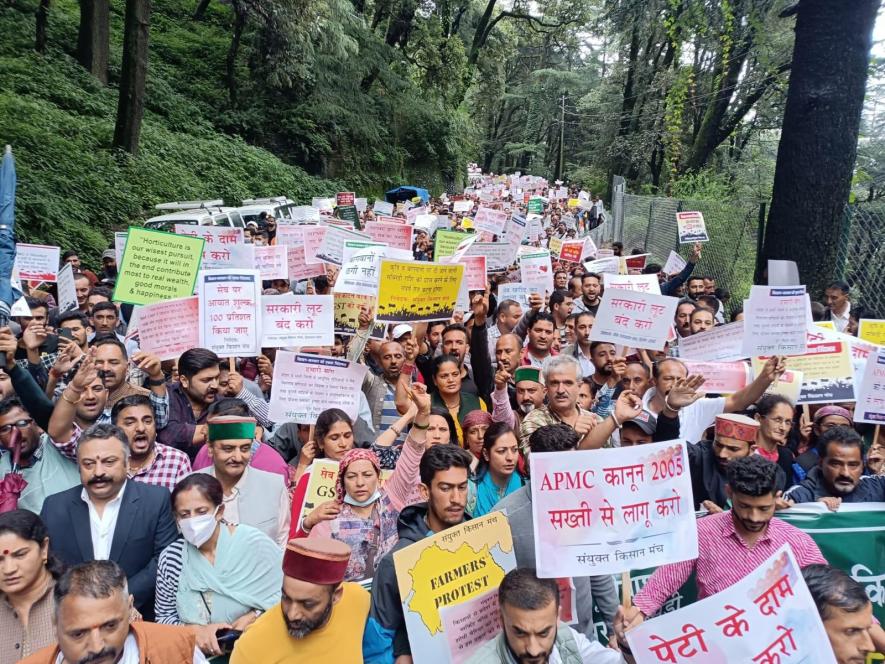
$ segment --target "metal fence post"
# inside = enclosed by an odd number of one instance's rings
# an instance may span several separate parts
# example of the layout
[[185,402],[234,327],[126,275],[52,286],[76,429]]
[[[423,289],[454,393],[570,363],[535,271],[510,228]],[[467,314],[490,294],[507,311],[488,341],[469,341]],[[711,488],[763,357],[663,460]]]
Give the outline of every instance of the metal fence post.
[[654,216],[654,207],[655,199],[651,198],[649,206],[649,211],[648,222],[643,248],[647,251],[648,247],[651,229],[653,224]]
[[763,255],[764,237],[766,221],[766,202],[761,202],[759,208],[757,226],[757,244],[754,277],[754,284],[758,285],[762,283],[762,276],[764,273],[764,262]]

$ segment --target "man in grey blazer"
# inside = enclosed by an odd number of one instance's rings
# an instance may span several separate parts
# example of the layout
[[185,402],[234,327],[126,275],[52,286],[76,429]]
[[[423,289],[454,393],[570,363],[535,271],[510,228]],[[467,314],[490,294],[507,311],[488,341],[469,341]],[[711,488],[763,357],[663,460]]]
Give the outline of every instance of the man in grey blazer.
[[153,620],[157,563],[161,551],[178,536],[167,489],[127,480],[129,445],[125,432],[112,424],[96,424],[84,431],[80,439],[77,456],[81,485],[49,496],[44,502],[41,517],[48,530],[51,550],[65,563],[71,565],[93,560],[113,560],[124,570],[136,608],[146,620]]

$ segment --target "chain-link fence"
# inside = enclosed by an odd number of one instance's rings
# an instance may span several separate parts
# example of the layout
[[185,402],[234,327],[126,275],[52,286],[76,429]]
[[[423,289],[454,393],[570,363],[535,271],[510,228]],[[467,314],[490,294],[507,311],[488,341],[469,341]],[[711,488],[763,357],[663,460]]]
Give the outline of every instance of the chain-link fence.
[[684,200],[662,197],[625,194],[623,198],[623,220],[618,237],[624,244],[625,254],[631,254],[635,248],[651,255],[647,262],[665,263],[672,249],[686,259],[693,245],[679,245],[675,212],[684,211],[700,211],[704,217],[710,241],[704,244],[701,258],[694,275],[714,277],[718,286],[728,291],[731,296],[725,304],[728,313],[740,307],[752,284],[757,250],[757,231],[760,214],[764,214],[764,204],[757,202],[719,202]]
[[843,234],[843,240],[839,245],[839,253],[837,265],[837,277],[847,282],[851,287],[852,301],[864,306],[866,318],[885,318],[885,202],[873,202],[846,206],[846,217]]

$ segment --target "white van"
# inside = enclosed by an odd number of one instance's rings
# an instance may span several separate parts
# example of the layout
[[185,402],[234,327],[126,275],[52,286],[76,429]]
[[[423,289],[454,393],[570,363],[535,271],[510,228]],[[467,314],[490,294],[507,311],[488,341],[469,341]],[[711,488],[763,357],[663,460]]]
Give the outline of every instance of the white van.
[[185,201],[160,204],[154,207],[160,210],[177,210],[177,211],[149,218],[145,222],[144,227],[150,229],[173,233],[175,224],[220,226],[244,228],[245,223],[237,208],[222,207],[224,201],[218,200],[210,201]]

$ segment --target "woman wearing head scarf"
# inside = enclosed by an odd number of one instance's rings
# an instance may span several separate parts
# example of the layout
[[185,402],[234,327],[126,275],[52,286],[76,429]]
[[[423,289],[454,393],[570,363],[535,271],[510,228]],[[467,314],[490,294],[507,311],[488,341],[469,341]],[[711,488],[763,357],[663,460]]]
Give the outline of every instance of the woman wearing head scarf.
[[380,480],[380,466],[376,454],[371,450],[354,448],[340,458],[335,501],[330,501],[319,506],[304,518],[301,528],[311,537],[331,538],[348,544],[352,550],[345,577],[346,581],[358,581],[373,576],[376,565],[382,556],[391,550],[398,540],[397,521],[400,512],[408,503],[413,488],[419,481],[419,464],[425,448],[426,436],[430,418],[430,398],[423,385],[415,384],[412,388],[412,397],[418,409],[393,473],[382,486]]

